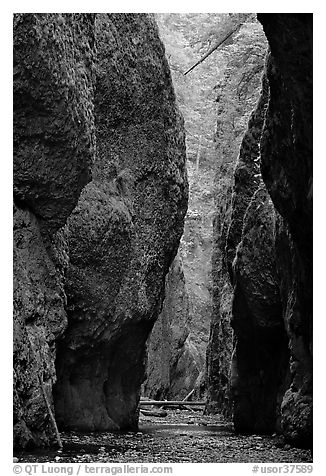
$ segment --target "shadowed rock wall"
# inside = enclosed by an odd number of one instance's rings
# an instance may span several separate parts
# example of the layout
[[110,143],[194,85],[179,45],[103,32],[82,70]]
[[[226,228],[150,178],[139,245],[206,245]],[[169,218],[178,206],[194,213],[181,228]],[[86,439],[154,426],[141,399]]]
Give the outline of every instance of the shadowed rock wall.
[[287,359],[287,342],[282,315],[282,309],[276,265],[276,256],[274,232],[275,222],[274,207],[262,181],[260,171],[260,141],[263,128],[268,96],[268,83],[264,76],[261,96],[256,109],[252,115],[240,149],[239,160],[234,174],[235,178],[232,205],[231,221],[227,236],[226,257],[233,286],[233,294],[232,311],[230,323],[234,331],[233,346],[231,361],[231,388],[233,403],[233,417],[235,429],[242,431],[265,432],[273,431],[276,427],[278,394]]
[[234,331],[233,352],[229,359],[229,383],[219,388],[220,376],[227,373],[218,364],[220,354],[225,365],[225,347],[218,331],[211,333],[211,360],[216,363],[210,368],[212,385],[209,389],[209,399],[221,402],[221,410],[229,409],[228,391],[231,386],[234,426],[238,431],[265,432],[281,431],[290,442],[302,446],[310,446],[312,438],[312,14],[261,14],[257,17],[262,24],[270,45],[270,53],[267,60],[264,84],[268,85],[269,93],[267,110],[262,112],[258,133],[253,134],[254,120],[262,100],[251,118],[241,147],[239,163],[235,171],[231,224],[228,233],[225,253],[233,286],[232,313],[230,323]]
[[[145,341],[161,309],[165,276],[177,250],[187,204],[187,186],[183,122],[177,109],[169,71],[153,17],[146,14],[19,14],[14,17],[14,268],[14,442],[16,447],[54,445],[55,431],[46,403],[53,409],[52,387],[58,377],[54,394],[56,419],[60,428],[94,429],[137,428],[137,408],[140,386],[144,376]],[[97,147],[95,164],[95,128]],[[91,178],[92,171],[93,181],[82,191]],[[95,36],[97,38],[95,67]]]
[[312,236],[313,232],[312,183],[313,164],[312,159],[312,46],[312,14],[261,14],[257,16],[262,25],[270,45],[271,55],[267,73],[270,90],[270,99],[261,144],[261,165],[262,175],[275,207],[282,217],[279,221],[276,236],[276,241],[283,308],[283,314],[289,339],[291,384],[284,396],[281,409],[282,421],[282,430],[289,440],[304,445],[310,445],[312,437]]
[[[231,361],[233,332],[230,326],[232,318],[232,293],[236,294],[232,289],[231,283],[235,286],[236,279],[233,267],[237,249],[242,237],[245,214],[250,203],[261,182],[259,150],[259,143],[262,131],[268,96],[268,85],[264,78],[260,99],[250,117],[247,130],[243,138],[234,174],[234,182],[231,205],[231,215],[228,228],[226,219],[224,223],[214,223],[214,232],[216,236],[213,257],[213,275],[216,288],[213,295],[214,311],[212,317],[210,339],[207,355],[207,373],[208,399],[206,411],[211,412],[219,411],[230,417],[233,410],[233,401],[230,394],[231,370]],[[218,266],[220,260],[229,271],[230,284],[224,271]],[[258,254],[259,243],[253,241],[251,245],[255,247]],[[248,342],[249,347],[254,344]]]
[[59,344],[57,364],[58,381],[55,393],[56,414],[60,428],[88,430],[101,430],[125,428],[137,429],[139,393],[145,370],[145,342],[162,307],[165,276],[175,255],[182,232],[187,203],[187,187],[183,122],[176,107],[169,69],[153,17],[146,14],[103,14],[96,17],[96,29],[98,58],[95,106],[97,145],[97,151],[92,183],[87,186],[68,222],[68,236],[70,263],[67,275],[68,317],[68,329]]
[[288,343],[282,315],[282,307],[276,263],[275,230],[275,212],[273,204],[262,183],[253,196],[244,216],[242,238],[237,250],[233,268],[234,284],[231,324],[234,331],[233,351],[231,369],[231,387],[234,405],[233,419],[236,430],[263,433],[273,432],[279,425],[280,403],[288,382]]
[[82,187],[90,180],[90,171],[94,150],[93,86],[94,16],[81,14],[16,14],[14,18],[14,320],[13,324],[14,338],[13,354],[14,374],[14,446],[48,445],[54,442],[54,430],[43,394],[53,408],[52,387],[56,379],[55,366],[56,348],[55,341],[68,324],[65,308],[66,297],[63,285],[63,276],[68,262],[67,249],[64,233],[60,229],[76,204]]

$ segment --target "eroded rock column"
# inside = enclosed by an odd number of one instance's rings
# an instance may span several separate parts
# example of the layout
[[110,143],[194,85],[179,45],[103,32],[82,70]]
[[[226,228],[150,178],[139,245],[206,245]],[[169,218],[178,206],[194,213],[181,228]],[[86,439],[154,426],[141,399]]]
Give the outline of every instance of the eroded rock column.
[[145,341],[162,307],[165,275],[175,255],[182,232],[187,203],[187,187],[183,122],[177,109],[169,70],[153,17],[146,14],[103,14],[96,17],[96,29],[98,57],[95,107],[97,142],[97,150],[93,182],[86,187],[68,223],[68,236],[70,263],[67,276],[68,316],[68,328],[59,345],[57,364],[58,380],[55,393],[56,414],[60,428],[95,430],[127,428],[136,429],[138,420],[137,408],[141,384],[144,378]]

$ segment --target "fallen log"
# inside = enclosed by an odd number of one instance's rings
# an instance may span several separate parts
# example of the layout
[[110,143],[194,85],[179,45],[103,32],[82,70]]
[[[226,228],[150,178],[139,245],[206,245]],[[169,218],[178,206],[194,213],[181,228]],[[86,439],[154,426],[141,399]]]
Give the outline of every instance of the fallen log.
[[167,412],[163,410],[146,410],[142,409],[140,410],[141,414],[142,414],[146,416],[165,417],[167,416]]
[[164,407],[171,406],[205,406],[207,402],[189,401],[165,401],[148,400],[144,401],[140,401],[139,404],[141,406],[148,406],[152,405],[157,406],[166,406]]

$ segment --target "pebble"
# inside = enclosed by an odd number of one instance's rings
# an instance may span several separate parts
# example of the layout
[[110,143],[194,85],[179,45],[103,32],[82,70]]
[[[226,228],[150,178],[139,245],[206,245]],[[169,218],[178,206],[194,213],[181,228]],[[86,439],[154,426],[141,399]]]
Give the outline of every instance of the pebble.
[[19,461],[20,460],[16,457],[13,458],[13,463],[18,463]]
[[[221,417],[193,415],[186,411],[169,411],[163,426],[161,421],[155,423],[154,419],[141,419],[140,424],[149,425],[153,430],[148,433],[137,432],[119,433],[98,433],[88,434],[63,432],[61,436],[65,448],[61,457],[57,456],[56,462],[75,463],[127,463],[131,462],[140,463],[177,463],[184,462],[199,463],[256,462],[257,458],[263,463],[288,463],[306,463],[312,460],[310,450],[301,450],[286,446],[287,452],[282,448],[278,449],[279,440],[266,436],[262,437],[258,435],[244,436],[237,435],[229,431],[231,424],[225,424],[225,432]],[[54,462],[57,451],[39,454],[25,451],[19,454],[19,462],[42,463],[49,461]],[[209,427],[209,431],[198,431],[198,426],[184,426],[190,421]],[[215,432],[211,427],[218,424],[223,426]],[[159,425],[156,432],[155,425]],[[67,448],[72,444],[72,449]]]

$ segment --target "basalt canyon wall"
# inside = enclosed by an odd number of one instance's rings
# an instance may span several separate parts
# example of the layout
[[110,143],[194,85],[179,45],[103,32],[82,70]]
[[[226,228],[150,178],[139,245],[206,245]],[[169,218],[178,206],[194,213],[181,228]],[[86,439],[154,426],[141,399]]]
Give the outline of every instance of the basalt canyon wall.
[[147,370],[148,378],[144,386],[144,394],[152,398],[183,399],[193,390],[192,399],[204,399],[205,389],[205,378],[206,368],[205,357],[208,340],[211,311],[211,271],[210,258],[212,250],[212,229],[213,185],[213,166],[203,160],[200,170],[196,170],[196,166],[188,160],[189,196],[188,210],[185,219],[184,232],[174,264],[171,268],[167,277],[165,299],[162,312],[154,326],[153,331],[149,340]]
[[[260,138],[267,98],[266,83],[260,101],[261,82],[268,45],[262,26],[257,20],[253,18],[240,28],[239,35],[235,36],[231,54],[228,61],[225,76],[218,89],[217,101],[216,146],[216,163],[214,185],[214,207],[212,265],[212,300],[213,306],[211,320],[209,343],[207,349],[207,399],[206,412],[222,413],[228,418],[232,416],[233,406],[230,390],[230,364],[232,352],[233,331],[230,325],[232,310],[233,289],[232,284],[232,264],[237,246],[241,238],[242,224],[243,217],[252,195],[259,183],[259,150],[258,143]],[[237,193],[232,196],[233,188]]]
[[14,18],[14,180],[15,203],[14,234],[15,249],[14,330],[14,428],[15,446],[54,444],[55,429],[49,413],[54,409],[59,428],[95,430],[137,427],[140,385],[144,377],[145,342],[162,306],[165,276],[177,251],[187,205],[187,186],[183,122],[177,109],[169,70],[153,17],[146,14],[21,14]]
[[165,296],[162,310],[154,326],[147,344],[147,354],[146,377],[143,387],[143,394],[147,397],[157,399],[172,399],[172,394],[171,389],[173,382],[175,385],[175,371],[186,340],[189,333],[187,322],[189,305],[188,300],[188,296],[185,289],[185,281],[182,263],[178,254],[172,264],[166,277]]
[[55,408],[59,427],[84,430],[135,429],[138,423],[138,400],[145,369],[145,343],[162,306],[165,276],[175,255],[182,232],[187,203],[187,187],[183,122],[177,109],[169,70],[153,18],[145,14],[109,14],[96,17],[97,77],[95,100],[95,114],[97,149],[92,181],[82,192],[78,205],[68,220],[68,240],[70,261],[66,287],[67,297],[68,327],[58,346],[57,368],[58,380],[55,390]]
[[[241,240],[243,224],[246,211],[254,194],[258,188],[261,180],[259,157],[259,141],[261,136],[268,96],[268,86],[265,78],[257,106],[250,116],[248,128],[243,137],[234,173],[234,181],[230,217],[227,217],[224,211],[219,209],[214,222],[214,231],[215,235],[214,252],[212,256],[214,285],[213,298],[214,305],[211,326],[210,339],[207,354],[207,379],[208,391],[207,412],[221,411],[227,416],[232,415],[232,399],[230,394],[231,364],[233,332],[230,326],[232,319],[232,305],[234,277],[232,268],[237,248]],[[248,263],[252,262],[248,258]]]
[[56,379],[55,365],[56,341],[67,325],[66,302],[63,276],[68,263],[66,240],[62,227],[77,202],[82,188],[89,180],[95,145],[93,103],[94,16],[81,14],[53,15],[16,14],[14,18],[14,322],[13,326],[14,336],[14,444],[18,446],[53,444],[55,432],[50,419],[45,397],[53,408],[52,387]]
[[290,375],[291,383],[283,398],[281,409],[281,426],[284,433],[290,440],[304,444],[311,444],[312,432],[312,244],[313,225],[312,190],[313,171],[312,152],[312,59],[313,38],[312,23],[312,14],[262,15],[257,16],[261,22],[270,45],[271,55],[267,73],[270,90],[270,97],[261,144],[261,168],[263,178],[276,209],[282,217],[277,223],[276,242],[278,258],[277,264],[280,277],[284,320],[289,340],[290,358]]
[[[233,291],[230,321],[233,331],[233,351],[225,347],[221,332],[213,319],[208,359],[209,385],[209,402],[214,402],[221,412],[232,413],[235,429],[239,431],[268,433],[276,430],[282,433],[288,441],[301,446],[310,446],[312,441],[312,14],[261,14],[257,17],[262,24],[270,46],[270,53],[267,59],[261,99],[251,118],[242,145],[236,169],[232,200],[232,215],[223,252],[228,265]],[[267,88],[268,92],[267,110],[262,106]],[[222,379],[225,391],[220,392]],[[227,332],[232,332],[230,325]]]
[[178,254],[173,262],[166,279],[165,298],[162,311],[155,324],[148,343],[147,376],[143,390],[145,395],[151,398],[175,400],[185,398],[193,388],[196,392],[192,394],[194,399],[198,394],[202,380],[201,370],[204,366],[203,356],[192,342],[191,327],[189,309],[189,298],[186,285],[182,260]]

